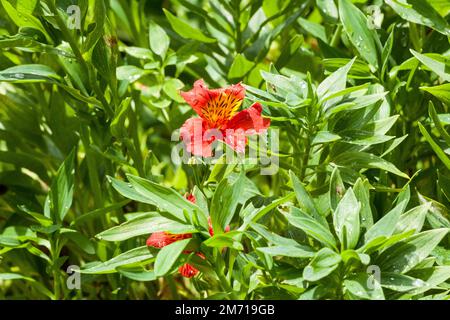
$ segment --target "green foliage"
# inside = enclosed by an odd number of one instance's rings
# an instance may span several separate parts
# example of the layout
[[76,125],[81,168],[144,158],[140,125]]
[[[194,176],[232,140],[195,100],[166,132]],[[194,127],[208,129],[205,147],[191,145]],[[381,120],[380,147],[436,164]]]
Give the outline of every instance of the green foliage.
[[[265,0],[77,1],[30,1],[0,0],[0,299],[205,299],[450,299],[450,71],[450,7],[446,1],[418,0],[355,1],[345,0]],[[270,154],[280,160],[277,173],[260,175],[261,165],[238,157],[239,163],[213,162],[193,157],[181,165],[173,161],[174,134],[194,112],[180,94],[201,78],[213,89],[241,81],[246,90],[242,110],[259,101],[263,116],[271,121],[269,133],[279,135],[278,150]],[[144,244],[150,234],[191,235],[157,248]],[[68,289],[68,266],[80,266],[81,290]],[[180,280],[180,268],[189,264],[199,271],[193,278]],[[80,16],[67,9],[70,4],[78,4]],[[256,148],[249,140],[249,149]]]

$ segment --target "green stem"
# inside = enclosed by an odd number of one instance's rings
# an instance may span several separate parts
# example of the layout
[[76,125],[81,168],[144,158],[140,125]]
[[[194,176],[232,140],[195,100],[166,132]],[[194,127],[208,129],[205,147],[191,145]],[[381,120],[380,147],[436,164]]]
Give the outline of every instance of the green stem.
[[57,261],[59,257],[60,250],[58,248],[58,239],[57,239],[55,234],[50,235],[50,244],[52,265],[53,283],[53,287],[54,299],[58,301],[61,297],[61,289],[60,272],[58,264],[57,266]]
[[101,185],[99,181],[98,170],[97,172],[98,167],[96,163],[95,159],[90,148],[89,130],[88,125],[82,124],[80,129],[80,133],[81,139],[85,149],[87,165],[88,167],[88,171],[90,186],[92,190],[94,198],[94,203],[96,208],[100,208],[103,207],[103,201]]

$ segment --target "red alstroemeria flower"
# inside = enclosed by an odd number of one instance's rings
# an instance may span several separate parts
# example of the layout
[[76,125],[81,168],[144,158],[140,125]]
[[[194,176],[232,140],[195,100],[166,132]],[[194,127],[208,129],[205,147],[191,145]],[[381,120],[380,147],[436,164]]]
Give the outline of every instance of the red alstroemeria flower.
[[[154,247],[160,249],[174,242],[185,239],[192,238],[192,234],[174,234],[164,231],[152,233],[146,242],[147,246]],[[180,266],[178,270],[181,275],[188,278],[192,278],[199,273],[199,270],[190,264],[186,263]],[[195,204],[196,200],[195,195],[186,193],[185,198],[189,201]],[[214,234],[212,227],[211,217],[208,217],[209,232],[212,237]],[[203,259],[207,258],[200,252],[194,253],[201,258]],[[228,232],[230,229],[229,225],[225,228],[225,232]],[[183,251],[184,254],[189,254],[193,251]]]
[[270,126],[270,120],[261,116],[262,108],[261,104],[255,103],[247,109],[238,112],[239,107],[241,106],[245,95],[245,88],[239,83],[226,88],[214,89],[209,89],[205,86],[204,81],[201,79],[195,82],[192,90],[180,93],[186,102],[189,103],[200,118],[190,118],[183,125],[180,132],[181,138],[186,144],[188,152],[198,156],[208,157],[212,157],[212,151],[211,144],[216,140],[222,140],[238,152],[244,153],[248,135],[259,134],[264,132]]

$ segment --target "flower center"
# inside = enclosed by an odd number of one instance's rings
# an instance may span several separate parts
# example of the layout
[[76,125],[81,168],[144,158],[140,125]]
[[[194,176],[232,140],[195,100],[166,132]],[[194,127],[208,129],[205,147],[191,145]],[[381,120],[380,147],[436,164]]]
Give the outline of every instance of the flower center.
[[225,93],[221,93],[209,101],[205,105],[202,110],[202,116],[208,123],[211,128],[217,128],[219,129],[230,120],[240,107],[242,103],[242,99],[238,99],[235,95],[230,95]]

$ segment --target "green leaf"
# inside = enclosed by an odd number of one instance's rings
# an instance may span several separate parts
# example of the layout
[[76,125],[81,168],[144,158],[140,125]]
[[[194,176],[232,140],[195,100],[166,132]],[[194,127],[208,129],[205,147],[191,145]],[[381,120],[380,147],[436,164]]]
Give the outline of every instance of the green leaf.
[[110,129],[113,136],[120,138],[126,137],[125,125],[125,121],[129,110],[130,110],[130,105],[131,99],[130,97],[123,99],[119,106],[115,111],[115,115],[110,125]]
[[437,74],[446,81],[450,81],[450,73],[445,72],[449,69],[449,60],[444,57],[440,55],[436,54],[422,54],[410,49],[411,53],[422,63],[427,67]]
[[443,162],[446,167],[450,170],[450,159],[444,152],[437,143],[436,143],[428,132],[419,121],[418,125],[421,132],[432,148],[435,152],[439,159]]
[[329,195],[330,207],[333,211],[336,209],[339,202],[342,198],[345,192],[345,187],[339,172],[339,170],[336,166],[333,170],[330,180]]
[[323,42],[328,43],[328,40],[326,34],[325,27],[318,23],[310,21],[306,19],[300,17],[298,20],[299,24],[303,27],[304,30],[312,35],[316,38],[321,39]]
[[396,273],[382,272],[381,275],[381,283],[382,287],[384,287],[394,291],[401,292],[406,292],[415,290],[423,286],[428,286],[428,284],[422,280],[411,277],[406,275]]
[[349,188],[339,203],[336,209],[333,213],[333,222],[336,233],[342,245],[346,249],[353,249],[356,245],[359,239],[360,229],[360,218],[359,213],[361,206],[356,197],[354,193],[352,188]]
[[155,262],[154,271],[156,277],[160,277],[166,275],[170,271],[180,255],[186,247],[191,240],[192,239],[186,239],[178,241],[173,243],[162,248],[159,252],[157,256]]
[[305,212],[309,214],[317,221],[324,225],[328,225],[327,224],[323,216],[320,215],[316,207],[312,198],[306,190],[302,183],[294,173],[291,170],[289,173],[293,188],[299,205],[301,209]]
[[96,264],[88,268],[80,270],[80,273],[91,274],[100,274],[113,273],[117,272],[116,268],[123,266],[136,264],[142,262],[153,259],[154,257],[146,246],[142,246],[128,251],[121,254],[105,262]]
[[149,26],[149,43],[151,50],[159,56],[164,60],[170,44],[170,39],[167,35],[164,29],[152,21],[150,21]]
[[[347,75],[353,64],[356,58],[354,58],[344,66],[340,68],[334,72],[323,81],[320,84],[317,88],[317,95],[320,100],[324,100],[331,96],[335,93],[344,90],[346,87]],[[325,108],[330,105],[337,101],[337,98],[329,100],[325,103]]]
[[182,89],[184,85],[181,81],[177,79],[172,78],[167,80],[166,80],[163,85],[163,90],[171,99],[181,103],[182,102],[184,102],[184,100],[179,93],[181,88]]
[[303,273],[303,278],[308,281],[314,282],[319,280],[327,276],[335,270],[338,266],[341,260],[341,256],[335,252],[328,248],[324,248],[317,252],[315,256],[308,265],[304,268]]
[[163,217],[156,213],[147,213],[144,215],[128,221],[118,226],[113,227],[96,235],[97,238],[108,241],[122,241],[134,237],[142,235],[148,235],[155,232],[166,231],[174,234],[189,233],[197,232],[193,226],[185,225],[175,221]]
[[380,284],[377,280],[372,277],[374,276],[367,273],[359,273],[349,277],[344,281],[344,286],[347,291],[351,294],[351,296],[357,299],[378,300],[384,300],[384,294],[382,288]]
[[324,0],[316,0],[316,2],[317,6],[325,20],[332,23],[336,23],[338,20],[339,16],[338,9],[334,1]]
[[[401,201],[391,210],[386,214],[379,220],[368,230],[364,236],[364,239],[366,244],[373,240],[383,236],[391,236],[395,229],[395,227],[399,220],[401,215],[405,209],[407,204],[409,201],[409,189],[407,189],[402,195]],[[403,196],[407,194],[408,196]]]
[[233,181],[230,180],[230,177],[224,178],[217,187],[213,196],[210,209],[212,225],[213,226],[214,234],[223,233],[225,228],[232,220],[240,200],[240,196],[244,190],[245,173],[242,171],[237,179]]
[[49,67],[45,65],[37,64],[26,64],[24,65],[15,66],[4,70],[0,71],[0,81],[3,81],[19,83],[42,82],[56,83],[62,78]]
[[135,271],[135,269],[132,269],[118,268],[117,271],[124,276],[132,280],[138,281],[140,282],[153,281],[157,279],[157,278],[153,270],[147,271],[143,269],[140,271]]
[[439,13],[430,5],[428,0],[386,0],[386,3],[399,15],[404,19],[412,22],[430,27],[446,35],[450,35],[450,29],[445,19],[441,17]]
[[229,70],[228,74],[228,78],[232,79],[237,78],[241,78],[245,76],[254,66],[254,63],[251,62],[247,60],[243,54],[237,54]]
[[[136,190],[131,183],[127,183],[125,182],[108,176],[107,178],[114,188],[118,192],[123,196],[129,199],[140,202],[147,203],[148,203],[149,200],[143,195],[137,191]],[[152,205],[155,202],[151,202]]]
[[376,69],[378,68],[378,50],[377,46],[378,36],[374,30],[369,29],[367,20],[364,14],[353,4],[348,0],[339,0],[339,11],[340,19],[344,29],[352,43],[358,51],[361,56]]
[[60,234],[64,237],[72,241],[74,245],[75,245],[81,249],[88,254],[94,255],[96,253],[95,248],[92,242],[86,236],[75,230],[66,228],[61,228],[60,230]]
[[415,233],[419,233],[422,228],[427,214],[431,207],[431,203],[426,203],[416,207],[412,209],[401,215],[399,220],[396,225],[394,233],[401,233],[406,232],[410,230],[415,230]]
[[165,9],[163,9],[166,16],[173,29],[181,36],[187,39],[191,39],[196,40],[207,43],[212,43],[216,42],[216,39],[211,38],[205,35],[197,28],[192,27],[191,25],[181,20]]
[[427,258],[432,251],[444,237],[448,233],[449,229],[445,228],[436,229],[423,232],[413,235],[406,239],[396,243],[382,252],[375,262],[378,264],[383,272],[388,272],[405,273],[412,269],[425,258]]
[[[429,107],[429,114],[440,134],[445,140],[448,146],[450,146],[450,134],[444,129],[443,124],[442,124],[438,114],[437,113],[432,102],[430,100]],[[450,94],[450,89],[449,92]]]
[[271,232],[264,226],[260,224],[256,223],[251,223],[251,228],[254,230],[268,241],[268,242],[273,244],[277,246],[287,246],[291,247],[299,245],[298,244],[295,240],[288,238],[287,238],[280,236],[273,232]]
[[48,196],[49,207],[50,209],[50,216],[56,224],[57,222],[63,221],[72,204],[74,185],[75,159],[76,151],[74,148],[59,168],[52,182]]
[[315,136],[313,139],[312,144],[312,145],[328,143],[340,140],[341,138],[342,140],[341,136],[338,135],[327,131],[319,131]]
[[396,166],[389,162],[383,159],[372,154],[367,153],[363,152],[344,152],[336,156],[334,160],[335,163],[342,166],[346,166],[350,165],[357,169],[366,168],[376,168],[390,172],[404,178],[409,179],[408,175],[400,171]]
[[159,208],[161,211],[166,212],[175,218],[181,221],[185,221],[185,216],[183,211],[186,211],[191,217],[194,211],[201,213],[204,218],[203,225],[207,225],[206,216],[200,208],[183,197],[174,190],[148,180],[132,175],[127,175],[128,178],[133,188],[139,195],[140,201],[153,205]]
[[23,275],[16,273],[0,273],[0,280],[6,281],[7,280],[19,280],[17,279],[24,280],[33,282],[35,281],[33,278],[27,277]]
[[258,247],[257,250],[271,256],[283,256],[297,258],[307,258],[312,257],[316,254],[315,253],[311,248],[305,246],[301,246],[300,245],[296,246],[280,246],[262,247]]
[[52,44],[52,39],[47,32],[43,26],[39,19],[32,15],[32,12],[29,11],[29,5],[27,10],[23,10],[25,6],[19,2],[17,5],[17,9],[12,6],[8,0],[0,0],[6,12],[11,19],[13,23],[14,23],[19,27],[31,27],[37,29],[43,33],[48,41]]
[[243,246],[241,242],[242,232],[240,231],[229,231],[231,232],[215,234],[211,237],[204,241],[203,244],[209,247],[213,247],[220,248],[228,247],[233,248],[233,249],[242,251],[243,250]]
[[[145,48],[137,47],[129,46],[131,47],[125,47],[124,49],[127,54],[131,56],[139,59],[148,60],[153,60],[153,56],[152,52],[149,49]],[[147,69],[145,66],[143,67],[146,69]],[[159,63],[157,62],[152,62],[155,63]]]
[[285,216],[291,225],[301,229],[308,235],[322,243],[328,247],[337,250],[335,238],[327,228],[312,217],[306,214],[300,210],[294,207],[290,208],[293,213]]
[[94,10],[95,22],[94,29],[90,32],[86,38],[86,40],[83,44],[83,52],[92,51],[96,44],[102,36],[104,32],[103,31],[105,20],[107,14],[105,5],[105,1],[94,1]]
[[435,288],[439,288],[438,286],[441,285],[440,289],[445,288],[446,282],[450,277],[450,266],[447,265],[443,266],[437,266],[412,270],[409,274],[414,277],[420,279],[416,284],[417,288],[412,292],[415,294],[419,294]]
[[116,70],[116,75],[118,80],[125,80],[131,82],[133,82],[137,80],[143,76],[147,73],[147,71],[131,65],[125,65],[123,66],[119,66]]
[[383,75],[385,74],[392,51],[394,39],[394,28],[393,28],[383,48],[381,58],[382,65],[381,74]]
[[371,208],[370,204],[370,200],[369,187],[370,185],[367,179],[363,181],[359,177],[354,186],[354,192],[356,197],[361,204],[360,215],[360,224],[362,229],[368,230],[373,224],[373,217]]

